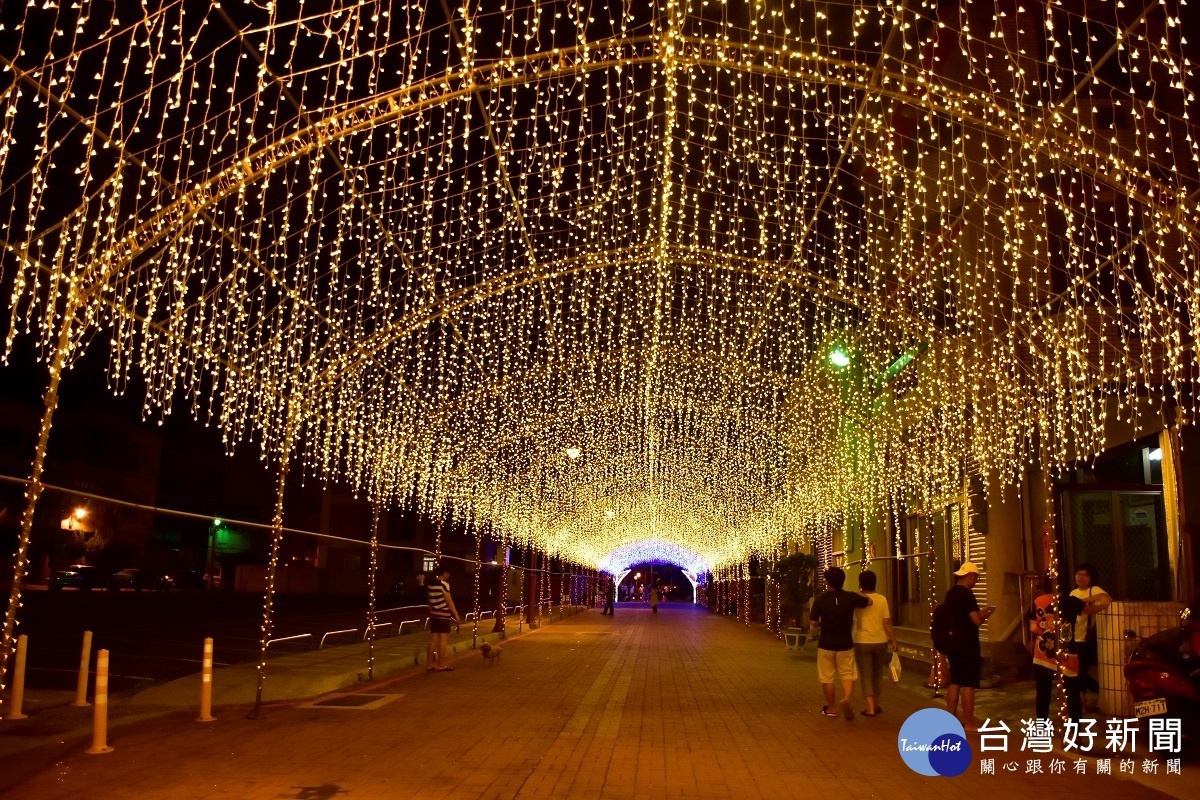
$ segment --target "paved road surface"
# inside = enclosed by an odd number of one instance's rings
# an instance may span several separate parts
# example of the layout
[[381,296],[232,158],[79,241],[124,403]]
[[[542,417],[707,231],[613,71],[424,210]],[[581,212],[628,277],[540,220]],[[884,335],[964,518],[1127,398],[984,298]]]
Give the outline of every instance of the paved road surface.
[[[506,643],[501,661],[490,668],[475,652],[462,656],[450,673],[417,673],[365,690],[374,702],[361,708],[275,707],[264,721],[244,720],[244,709],[218,709],[219,722],[200,726],[187,713],[113,731],[114,753],[101,756],[82,755],[83,744],[65,745],[37,775],[7,787],[12,796],[47,798],[237,798],[243,800],[294,798],[551,798],[599,799],[848,797],[911,800],[1077,796],[1116,798],[1165,798],[1155,789],[1114,776],[979,774],[978,763],[958,778],[925,778],[907,770],[897,752],[897,731],[907,715],[929,702],[919,694],[898,690],[885,697],[883,716],[850,720],[822,717],[812,657],[789,652],[759,631],[690,606],[667,604],[656,617],[643,608],[619,608],[614,619],[591,611]],[[1176,789],[1192,778],[1160,775],[1158,785]],[[36,759],[0,767],[29,770]]]

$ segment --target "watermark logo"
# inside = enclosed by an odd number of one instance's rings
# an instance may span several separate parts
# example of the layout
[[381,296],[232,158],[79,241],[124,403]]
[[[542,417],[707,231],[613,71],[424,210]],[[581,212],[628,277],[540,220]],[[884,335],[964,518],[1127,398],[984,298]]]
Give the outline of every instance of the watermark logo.
[[905,764],[916,773],[925,776],[955,777],[965,772],[971,764],[973,754],[960,721],[946,710],[934,708],[927,708],[918,711],[909,716],[901,727],[898,738],[898,750]]

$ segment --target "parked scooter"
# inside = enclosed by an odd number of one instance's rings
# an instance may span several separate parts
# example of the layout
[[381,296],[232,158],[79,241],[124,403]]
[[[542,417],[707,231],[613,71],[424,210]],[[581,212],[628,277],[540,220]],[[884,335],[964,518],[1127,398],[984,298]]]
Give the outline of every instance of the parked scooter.
[[1134,713],[1137,718],[1157,717],[1180,718],[1185,740],[1200,738],[1200,622],[1188,607],[1180,613],[1180,625],[1143,638],[1130,630],[1125,631],[1125,638],[1134,645],[1124,667],[1128,690],[1134,702]]

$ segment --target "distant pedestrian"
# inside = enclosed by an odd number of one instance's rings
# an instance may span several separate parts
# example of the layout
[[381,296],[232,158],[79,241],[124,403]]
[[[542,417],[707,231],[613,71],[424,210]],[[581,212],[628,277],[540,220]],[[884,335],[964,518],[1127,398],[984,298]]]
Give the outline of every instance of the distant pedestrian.
[[879,697],[890,662],[891,654],[899,650],[890,615],[887,599],[876,592],[877,576],[871,570],[865,570],[858,575],[860,594],[870,599],[870,606],[854,611],[853,638],[856,664],[861,680],[867,707],[863,714],[867,716],[876,716],[882,709],[879,705]]
[[944,601],[950,615],[953,644],[946,653],[950,668],[950,684],[946,694],[948,710],[957,716],[959,698],[962,698],[964,728],[968,732],[978,731],[974,715],[975,693],[980,684],[982,662],[979,629],[995,610],[995,606],[989,606],[981,610],[972,590],[978,579],[978,567],[968,560],[954,574],[957,583],[947,591]]
[[614,581],[610,580],[606,583],[605,596],[605,603],[603,608],[602,615],[614,615],[616,589]]
[[840,676],[842,691],[841,710],[847,720],[853,720],[852,696],[857,674],[852,633],[855,609],[870,607],[872,601],[868,597],[843,590],[845,574],[838,566],[825,570],[825,581],[830,589],[814,599],[810,616],[810,626],[819,630],[817,669],[826,702],[821,714],[828,717],[836,717],[834,681]]
[[432,580],[427,581],[429,610],[430,640],[427,649],[427,664],[426,671],[450,671],[454,668],[444,665],[448,635],[453,624],[459,622],[459,617],[455,608],[448,583],[449,568],[443,565],[436,568]]
[[660,599],[658,588],[655,586],[650,589],[649,596],[649,603],[653,614],[657,614],[658,607]]

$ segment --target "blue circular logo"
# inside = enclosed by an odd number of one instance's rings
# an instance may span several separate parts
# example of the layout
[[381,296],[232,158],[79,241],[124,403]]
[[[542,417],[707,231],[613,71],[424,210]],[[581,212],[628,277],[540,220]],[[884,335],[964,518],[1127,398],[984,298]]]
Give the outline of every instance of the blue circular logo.
[[968,770],[973,754],[960,721],[946,710],[928,707],[909,716],[901,727],[898,737],[898,750],[905,764],[916,773],[931,777],[955,777]]

